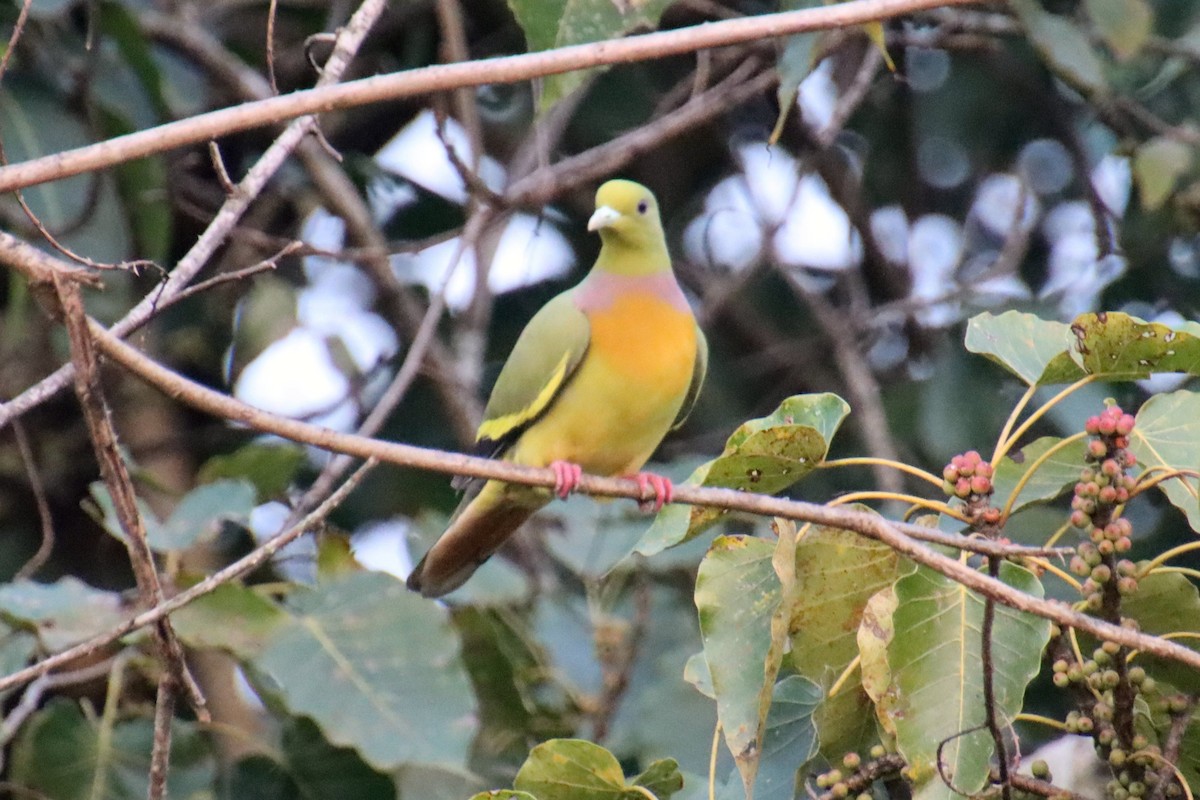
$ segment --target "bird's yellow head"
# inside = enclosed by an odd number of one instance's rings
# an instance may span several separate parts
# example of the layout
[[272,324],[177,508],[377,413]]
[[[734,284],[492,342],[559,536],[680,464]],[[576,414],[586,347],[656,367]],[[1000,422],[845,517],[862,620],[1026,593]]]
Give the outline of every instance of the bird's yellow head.
[[649,189],[637,183],[626,180],[610,180],[600,187],[596,195],[596,209],[588,223],[588,231],[598,231],[606,247],[631,248],[650,248],[656,251],[665,249],[665,243],[656,199]]

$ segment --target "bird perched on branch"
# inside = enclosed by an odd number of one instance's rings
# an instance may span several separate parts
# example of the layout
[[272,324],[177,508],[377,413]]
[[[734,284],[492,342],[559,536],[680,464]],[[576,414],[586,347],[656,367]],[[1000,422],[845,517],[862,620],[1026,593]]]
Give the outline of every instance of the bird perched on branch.
[[693,406],[707,370],[707,343],[673,274],[655,198],[647,188],[628,180],[611,180],[600,187],[587,230],[598,231],[603,245],[594,267],[580,284],[549,301],[527,324],[498,377],[476,437],[480,454],[528,466],[553,468],[557,478],[554,489],[479,480],[465,482],[467,492],[449,526],[409,576],[408,587],[427,597],[439,597],[462,585],[521,524],[556,495],[564,499],[577,487],[582,473],[633,476],[645,491],[654,490],[654,510],[671,501],[673,488],[668,478],[639,471],[668,432],[682,423]]

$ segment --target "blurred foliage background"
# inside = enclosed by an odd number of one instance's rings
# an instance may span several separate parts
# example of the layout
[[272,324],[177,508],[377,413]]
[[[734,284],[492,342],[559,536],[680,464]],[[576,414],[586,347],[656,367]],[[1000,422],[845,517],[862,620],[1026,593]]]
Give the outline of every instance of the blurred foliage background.
[[[658,194],[679,272],[713,348],[708,384],[693,418],[659,450],[660,469],[678,479],[719,452],[731,430],[798,393],[837,392],[853,409],[832,454],[899,458],[937,473],[953,453],[988,446],[1023,387],[961,346],[964,319],[981,310],[1015,308],[1062,320],[1105,307],[1172,324],[1193,318],[1200,298],[1200,127],[1200,2],[1189,0],[1018,0],[920,13],[873,28],[840,30],[619,66],[605,71],[374,105],[323,115],[317,153],[290,161],[251,207],[201,277],[230,274],[269,260],[275,268],[218,284],[168,308],[135,337],[137,345],[190,377],[277,411],[351,431],[397,373],[430,303],[447,304],[424,368],[378,435],[435,448],[467,450],[485,394],[521,327],[542,303],[583,276],[599,245],[583,232],[596,184],[614,174],[644,182]],[[352,569],[345,544],[369,567],[403,573],[456,505],[445,477],[392,468],[376,470],[333,517],[334,528],[254,576],[286,598],[287,613],[252,592],[219,593],[178,622],[220,724],[207,731],[179,720],[171,797],[454,797],[509,783],[533,744],[557,735],[595,738],[632,774],[669,755],[688,777],[706,774],[716,711],[682,676],[700,641],[691,591],[704,540],[645,559],[626,556],[649,522],[624,504],[577,499],[550,508],[442,610],[408,595],[396,580]],[[0,131],[7,161],[18,162],[270,94],[308,87],[353,4],[340,0],[34,0],[0,84]],[[174,583],[186,585],[274,533],[327,458],[191,412],[113,369],[107,375],[114,413]],[[121,608],[133,579],[123,546],[109,531],[87,435],[72,396],[62,393],[25,414],[0,437],[0,575],[10,582],[44,541],[29,464],[43,487],[56,541],[32,576],[83,618],[62,646],[116,619],[79,608]],[[88,295],[89,312],[109,324],[152,291],[209,222],[227,193],[208,147],[195,146],[24,190],[29,208],[62,245],[99,263],[154,262],[103,274],[105,290]],[[655,0],[646,3],[394,0],[374,27],[347,78],[807,6],[802,0]],[[133,657],[118,701],[97,680],[64,690],[6,736],[8,778],[55,798],[85,796],[103,725],[133,754],[147,742],[153,667]],[[0,398],[11,399],[68,360],[66,338],[15,275],[0,287]],[[349,635],[363,625],[362,658],[408,653],[374,679],[401,692],[389,725],[374,729],[368,711],[342,702],[295,628],[311,622]],[[1033,433],[1070,434],[1111,395],[1134,409],[1148,393],[1181,386],[1185,378],[1161,375],[1137,384],[1087,386],[1043,419]],[[913,489],[898,472],[862,468],[817,472],[796,493],[817,502],[859,488]],[[1187,529],[1170,505],[1146,502],[1133,511],[1139,556],[1163,550]],[[236,181],[276,135],[266,128],[221,138],[222,168]],[[10,597],[6,665],[54,646]],[[143,755],[111,770],[103,797],[144,795]],[[1011,536],[1040,544],[1064,513],[1060,507],[1031,510]],[[0,199],[0,227],[35,243],[45,239],[11,196]],[[495,212],[452,270],[466,221],[485,207]],[[12,31],[22,4],[0,2],[0,31]],[[700,106],[707,113],[673,131],[662,123]],[[69,751],[89,767],[78,773],[53,766]],[[756,532],[762,522],[730,521],[725,532]],[[687,779],[684,797],[701,797],[704,779]]]

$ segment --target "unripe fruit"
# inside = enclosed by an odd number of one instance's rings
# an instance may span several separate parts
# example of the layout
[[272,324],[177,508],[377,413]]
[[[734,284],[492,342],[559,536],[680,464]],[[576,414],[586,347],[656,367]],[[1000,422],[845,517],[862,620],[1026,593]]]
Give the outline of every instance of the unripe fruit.
[[1105,556],[1113,554],[1116,550],[1113,542],[1105,540],[1097,544],[1098,552]]
[[1038,759],[1031,764],[1031,774],[1036,778],[1048,781],[1050,778],[1050,770],[1046,760]]
[[856,752],[848,752],[843,757],[842,764],[845,769],[852,770],[857,770],[861,765],[861,756]]
[[[1135,666],[1128,669],[1127,676],[1130,682],[1135,685],[1141,685],[1146,678],[1146,673],[1144,668],[1140,666]],[[1137,748],[1140,749],[1146,745],[1142,745]]]
[[1132,542],[1130,538],[1126,537],[1117,540],[1114,544],[1114,550],[1118,553],[1126,553],[1130,551],[1132,547]]
[[1102,650],[1111,656],[1115,656],[1120,652],[1121,646],[1118,642],[1107,640],[1100,645]]
[[[1137,580],[1132,577],[1121,577],[1117,583],[1117,588],[1120,595],[1124,597],[1133,595],[1138,591],[1139,587]],[[1130,540],[1124,539],[1120,542],[1127,542]]]
[[970,481],[971,492],[980,495],[990,494],[992,491],[992,483],[990,479],[981,475],[976,474]]
[[1098,439],[1094,439],[1089,442],[1087,454],[1095,460],[1103,459],[1107,454],[1108,450],[1106,443]]

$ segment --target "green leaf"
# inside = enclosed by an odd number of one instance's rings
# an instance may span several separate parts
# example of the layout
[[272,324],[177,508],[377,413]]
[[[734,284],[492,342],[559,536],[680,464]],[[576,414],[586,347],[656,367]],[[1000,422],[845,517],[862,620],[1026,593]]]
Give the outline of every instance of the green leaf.
[[[147,796],[149,767],[153,738],[153,725],[149,719],[133,719],[116,723],[109,735],[101,729],[101,721],[85,717],[76,703],[62,698],[54,698],[23,727],[14,746],[11,779],[25,788],[59,800],[139,800]],[[216,770],[206,739],[194,725],[177,719],[173,723],[167,790],[168,796],[182,800],[206,800],[211,797]]]
[[540,800],[533,795],[523,791],[505,790],[497,790],[495,791],[487,791],[478,793],[470,798],[470,800]]
[[[771,415],[746,422],[731,435],[721,456],[699,467],[682,485],[727,487],[761,494],[774,494],[784,490],[818,467],[827,455],[831,440],[850,409],[844,400],[833,393],[794,396],[786,399]],[[723,510],[670,504],[660,513],[635,548],[636,552],[649,556],[694,537],[717,522],[725,514]]]
[[222,479],[240,479],[252,482],[259,498],[265,500],[281,496],[288,487],[305,460],[304,449],[294,444],[262,441],[248,444],[229,454],[212,457],[199,470],[198,479],[199,483],[210,483]]
[[645,795],[629,791],[619,762],[607,749],[587,741],[572,739],[554,739],[534,747],[514,780],[514,789],[534,795],[538,800],[631,800]]
[[1072,382],[1084,377],[1084,373],[1069,355],[1076,341],[1069,325],[1060,322],[1043,320],[1032,314],[1008,310],[999,316],[986,312],[973,317],[968,321],[964,344],[968,351],[982,355],[999,364],[1029,385],[1043,385]]
[[[1078,481],[1083,467],[1087,444],[1082,438],[1064,445],[1043,462],[1029,478],[1012,508],[1013,512],[1030,504],[1051,500],[1059,496]],[[1003,507],[1019,482],[1044,455],[1064,440],[1058,437],[1042,437],[1006,455],[997,466],[993,478],[994,494],[992,502],[999,507]]]
[[718,536],[700,566],[696,581],[695,597],[704,649],[725,741],[750,792],[758,762],[763,728],[778,665],[767,663],[772,647],[772,620],[783,596],[781,584],[772,562],[775,544],[761,539],[741,536]]
[[[128,228],[111,180],[103,174],[88,174],[44,182],[22,189],[23,197],[43,224],[52,231],[60,231],[57,237],[60,242],[82,254],[101,262],[120,262],[128,256],[130,248]],[[49,90],[35,80],[6,82],[0,90],[0,130],[4,130],[4,147],[10,163],[46,157],[94,142],[93,132],[81,117],[68,112],[79,105]]]
[[392,778],[370,768],[353,749],[333,746],[322,736],[318,727],[309,720],[302,718],[289,720],[282,732],[282,747],[289,776],[300,790],[300,796],[308,800],[351,798],[357,800],[394,800],[396,793]]
[[[1135,426],[1129,438],[1129,447],[1143,467],[1163,466],[1172,469],[1185,469],[1194,470],[1200,467],[1200,394],[1185,390],[1152,396],[1137,413]],[[1200,510],[1197,499],[1200,494],[1200,482],[1195,478],[1173,478],[1156,484],[1168,500],[1185,514],[1192,529],[1200,532]]]
[[151,517],[145,520],[148,541],[152,549],[159,552],[180,551],[216,537],[223,521],[235,521],[245,525],[255,505],[256,497],[254,486],[245,481],[223,480],[195,488],[182,498],[165,522],[159,523]]
[[[796,795],[796,778],[799,767],[815,754],[817,747],[817,731],[812,717],[823,697],[823,693],[819,685],[798,675],[790,675],[775,685],[764,731],[762,752],[754,789],[754,800],[792,800]],[[740,800],[746,796],[744,788],[736,773],[731,775],[720,796],[722,800]]]
[[1115,55],[1122,60],[1127,60],[1139,52],[1152,31],[1154,20],[1153,11],[1144,0],[1085,0],[1084,5],[1094,27]]
[[399,581],[382,573],[362,572],[320,585],[312,591],[298,591],[289,607],[293,616],[278,628],[254,664],[277,683],[283,702],[295,713],[311,716],[332,744],[355,747],[371,767],[387,771],[409,761],[459,766],[465,758],[476,725],[471,688],[459,656],[459,646],[443,607],[410,594]]
[[[617,38],[636,29],[652,29],[657,27],[659,17],[672,0],[637,0],[633,2],[615,2],[611,0],[509,0],[509,7],[524,32],[530,51],[544,50]],[[587,76],[597,70],[581,70],[559,75],[546,76],[538,106],[545,110],[583,84]]]
[[261,654],[269,639],[287,619],[286,614],[272,601],[250,588],[238,584],[226,583],[171,614],[171,620],[176,632],[187,645],[197,648],[213,648],[225,650],[244,660],[249,660]]
[[1068,18],[1046,12],[1037,0],[1012,0],[1011,5],[1028,35],[1031,44],[1050,68],[1069,84],[1088,94],[1102,94],[1108,91],[1104,64],[1089,41],[1087,34]]
[[[1182,573],[1154,572],[1139,579],[1137,592],[1122,599],[1122,615],[1137,621],[1142,632],[1150,635],[1161,636],[1165,634],[1182,633],[1200,634],[1200,593],[1192,582]],[[1142,653],[1137,656],[1135,663],[1142,666],[1158,680],[1172,684],[1179,690],[1193,695],[1200,692],[1200,676],[1192,669],[1173,661]],[[1179,645],[1200,651],[1200,644],[1194,636],[1175,639]]]
[[1152,211],[1162,207],[1177,185],[1179,180],[1191,167],[1193,159],[1192,150],[1185,144],[1164,136],[1151,139],[1137,148],[1133,161],[1133,175],[1138,187],[1143,208]]
[[163,94],[162,75],[150,49],[149,42],[143,34],[136,18],[123,3],[108,1],[95,4],[96,19],[100,31],[114,42],[125,63],[137,78],[159,117],[161,122],[169,120],[172,114]]
[[[168,177],[165,159],[161,156],[149,156],[124,162],[112,168],[116,190],[129,221],[138,257],[162,265],[169,255],[173,231],[172,209],[168,197]],[[97,103],[96,120],[105,138],[112,138],[134,132],[137,128],[118,111]]]
[[[773,145],[777,143],[788,115],[796,102],[799,85],[811,72],[815,64],[816,46],[821,32],[816,31],[806,31],[788,37],[777,60],[776,70],[779,74],[779,85],[777,89],[777,97],[780,109],[774,129],[769,138],[769,143]],[[788,11],[812,8],[822,5],[822,0],[786,0],[780,4],[780,11]]]
[[1200,375],[1200,329],[1192,322],[1175,328],[1145,321],[1127,314],[1112,312],[1082,314],[1074,320],[1071,327],[1077,339],[1073,356],[1087,373],[1109,380],[1130,380],[1144,378],[1156,372],[1179,372]]
[[31,626],[46,650],[59,651],[79,643],[124,621],[126,617],[119,594],[93,588],[71,576],[66,576],[51,584],[20,580],[0,586],[0,615],[14,624]]
[[895,737],[894,708],[897,699],[887,658],[887,650],[894,636],[893,614],[898,603],[893,586],[889,586],[879,591],[870,598],[863,612],[856,638],[861,658],[861,683],[864,691],[875,706],[877,718],[885,733],[891,737]]
[[[814,525],[800,541],[796,549],[797,601],[791,608],[790,633],[790,664],[797,672],[824,687],[831,686],[859,655],[857,633],[867,604],[873,595],[894,583],[901,562],[891,548],[852,532]],[[861,745],[860,737],[871,730],[870,707],[860,681],[848,681],[838,694],[824,700],[815,717],[823,754],[832,757]]]
[[[918,570],[895,583],[897,606],[893,614],[894,634],[887,648],[896,701],[891,713],[899,750],[915,771],[917,800],[961,797],[945,785],[935,769],[938,746],[945,742],[942,754],[946,773],[959,791],[977,792],[986,782],[994,745],[986,728],[965,733],[984,722],[980,633],[984,610],[984,600],[953,580],[922,566]],[[1039,670],[1042,652],[1049,637],[1049,623],[998,604],[995,608],[991,653],[997,718],[1010,720],[1020,711],[1026,687]],[[1043,594],[1041,584],[1032,573],[1009,563],[1002,564],[1000,580],[1018,590],[1040,598]]]
[[633,785],[641,786],[653,793],[658,800],[666,800],[683,788],[684,780],[676,760],[671,758],[666,758],[655,761],[644,771],[633,780]]

